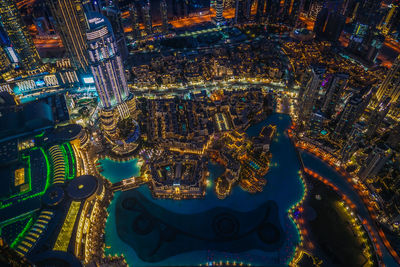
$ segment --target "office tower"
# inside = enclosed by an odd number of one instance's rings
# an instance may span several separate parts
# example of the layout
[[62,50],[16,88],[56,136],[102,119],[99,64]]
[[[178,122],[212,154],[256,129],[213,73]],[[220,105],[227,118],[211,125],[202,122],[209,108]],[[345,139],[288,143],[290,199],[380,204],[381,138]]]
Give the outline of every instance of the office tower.
[[126,99],[128,95],[128,89],[120,54],[116,45],[111,25],[107,19],[101,14],[93,12],[89,12],[87,15],[89,24],[89,28],[87,32],[88,48],[90,67],[94,77],[97,92],[101,101],[101,106],[106,109],[110,109],[115,107]]
[[247,6],[247,0],[236,0],[235,7],[235,23],[238,24],[245,23],[247,20],[246,14]]
[[295,26],[296,26],[297,21],[300,13],[301,0],[285,0],[283,4],[281,18],[284,22],[290,25]]
[[274,23],[276,22],[278,18],[278,14],[280,9],[280,1],[278,0],[266,0],[266,4],[264,16],[266,16],[269,23]]
[[46,0],[50,8],[53,17],[56,22],[56,28],[60,36],[69,58],[70,58],[75,68],[85,73],[88,69],[87,47],[85,33],[87,28],[87,24],[82,4],[79,0]]
[[150,10],[150,2],[148,2],[142,7],[143,23],[144,23],[145,31],[148,35],[151,34],[152,34],[152,20]]
[[216,14],[215,21],[217,24],[221,24],[224,20],[223,15],[223,9],[224,1],[222,0],[217,0],[216,3]]
[[363,99],[361,95],[354,95],[349,99],[340,115],[339,120],[336,126],[333,134],[335,139],[339,138],[340,137],[344,137],[350,132],[352,127],[356,121],[358,121],[364,110],[362,107],[363,107]]
[[166,33],[167,32],[168,32],[169,25],[168,22],[168,13],[167,4],[165,0],[161,0],[160,5],[161,16],[162,22],[162,32]]
[[336,112],[336,107],[338,106],[340,99],[342,93],[347,84],[349,76],[347,73],[335,73],[330,79],[328,84],[327,87],[326,93],[324,98],[321,110],[325,115],[327,118],[331,118]]
[[368,87],[364,87],[359,93],[352,96],[346,104],[344,108],[339,117],[339,120],[336,126],[333,135],[333,139],[337,139],[341,137],[346,137],[350,132],[355,122],[357,122],[361,116],[371,100],[374,93],[374,88]]
[[367,137],[372,137],[375,133],[389,111],[391,103],[390,102],[390,97],[384,97],[383,99],[378,105],[372,112],[369,119],[367,124],[368,128],[366,134]]
[[400,9],[398,4],[394,4],[394,3],[390,5],[389,4],[388,10],[385,16],[378,27],[382,32],[382,33],[386,35],[391,33],[394,28],[395,24],[399,22],[397,21],[400,20]]
[[400,93],[400,55],[399,55],[394,62],[387,75],[382,83],[379,88],[376,95],[378,101],[382,101],[382,100],[384,96],[388,96],[391,98],[391,102],[395,102],[399,99]]
[[345,24],[345,17],[342,15],[334,11],[332,12],[327,8],[323,8],[318,14],[316,22],[314,26],[314,32],[316,33],[317,37],[321,39],[325,39],[331,41],[336,41],[338,40],[343,29]]
[[0,20],[1,24],[18,56],[19,63],[23,69],[28,70],[33,70],[38,69],[41,65],[41,60],[32,40],[28,32],[25,24],[23,23],[21,15],[17,8],[14,0],[0,0]]
[[340,151],[340,159],[342,163],[346,163],[352,156],[357,149],[359,148],[359,144],[362,140],[364,127],[357,123],[353,126],[353,127],[351,132],[344,145]]
[[122,60],[124,61],[127,59],[128,55],[128,51],[124,32],[121,17],[121,12],[117,5],[114,4],[103,7],[101,10],[103,15],[108,19],[111,24],[113,31],[116,43],[118,47],[118,51],[120,52]]
[[299,121],[302,123],[308,123],[311,116],[315,108],[316,103],[318,99],[320,89],[326,69],[322,67],[318,66],[312,66],[310,72],[308,76],[308,81],[305,86],[304,93],[301,94],[301,99],[299,99]]
[[380,21],[377,15],[379,9],[380,9],[382,0],[361,0],[356,12],[356,21],[365,24],[372,26],[376,25]]
[[359,178],[363,179],[364,180],[367,178],[372,178],[376,175],[377,175],[391,155],[392,153],[391,149],[386,145],[384,144],[379,144],[374,147],[372,152],[370,153],[360,169],[358,173]]
[[134,5],[133,3],[129,5],[129,13],[131,21],[132,33],[134,39],[140,37],[140,33],[139,22],[138,13],[135,4]]
[[257,0],[257,7],[256,14],[255,18],[256,22],[261,23],[263,23],[265,19],[266,15],[266,5],[267,1],[265,0]]
[[385,40],[385,36],[381,34],[376,30],[370,30],[368,35],[363,44],[363,46],[365,49],[363,54],[361,55],[364,60],[370,63],[374,63],[377,56],[384,43]]

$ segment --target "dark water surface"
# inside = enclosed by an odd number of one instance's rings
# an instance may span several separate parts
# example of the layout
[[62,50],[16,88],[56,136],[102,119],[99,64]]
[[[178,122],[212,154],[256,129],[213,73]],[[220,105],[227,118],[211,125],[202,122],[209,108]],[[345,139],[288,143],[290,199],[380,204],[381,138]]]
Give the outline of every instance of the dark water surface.
[[[232,194],[223,200],[219,200],[213,191],[213,185],[209,186],[205,198],[190,200],[153,199],[146,185],[132,191],[116,193],[113,201],[108,210],[110,214],[106,225],[106,254],[124,254],[128,263],[132,266],[195,265],[204,264],[208,262],[235,262],[262,266],[269,265],[274,266],[287,265],[293,257],[295,248],[299,241],[299,234],[295,225],[288,217],[288,210],[300,200],[304,193],[304,187],[299,176],[299,163],[293,146],[284,132],[291,122],[289,116],[275,113],[262,122],[251,127],[246,131],[249,136],[257,136],[263,126],[270,124],[277,125],[277,133],[271,145],[272,160],[270,170],[266,176],[267,184],[262,192],[254,194],[247,193],[237,186],[233,189]],[[209,164],[210,183],[224,171],[220,166]]]

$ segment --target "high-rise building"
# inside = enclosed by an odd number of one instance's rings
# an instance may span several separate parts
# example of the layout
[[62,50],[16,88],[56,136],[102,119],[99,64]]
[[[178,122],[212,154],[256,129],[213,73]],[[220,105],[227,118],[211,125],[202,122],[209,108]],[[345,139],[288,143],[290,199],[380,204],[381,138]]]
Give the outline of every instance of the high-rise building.
[[162,23],[162,30],[164,33],[168,32],[169,25],[168,22],[168,9],[167,4],[165,0],[161,0],[160,4],[160,8]]
[[131,22],[132,32],[133,38],[135,39],[139,37],[140,37],[139,19],[138,14],[136,7],[134,3],[131,3],[129,6],[129,13]]
[[260,23],[264,22],[266,14],[266,0],[257,0],[257,7],[255,19],[258,23]]
[[339,116],[339,120],[336,125],[333,135],[333,139],[337,139],[345,137],[350,133],[353,126],[360,118],[364,111],[368,105],[374,93],[374,89],[370,87],[362,88],[359,93],[354,95],[349,99],[340,115]]
[[246,22],[247,20],[246,14],[247,8],[247,0],[236,0],[235,5],[235,22],[236,24],[240,24]]
[[399,19],[400,21],[400,9],[398,4],[394,4],[393,2],[388,8],[388,10],[385,16],[378,27],[382,32],[382,33],[386,35],[391,33],[395,26],[398,21]]
[[340,159],[342,163],[346,163],[352,156],[357,149],[358,149],[360,141],[362,140],[364,127],[357,123],[356,123],[353,128],[349,136],[340,151]]
[[[217,0],[216,3],[216,14],[215,21],[217,24],[221,24],[224,20],[223,13],[224,1],[222,0]],[[262,1],[264,0],[260,0]]]
[[331,118],[335,113],[337,105],[338,106],[342,92],[347,84],[349,76],[347,73],[335,73],[330,79],[328,84],[327,87],[326,93],[324,98],[321,110],[325,115],[327,118]]
[[151,34],[152,34],[152,20],[150,10],[150,2],[148,1],[142,8],[143,21],[144,25],[145,31],[148,35]]
[[294,26],[296,26],[300,12],[301,2],[301,0],[284,0],[282,9],[281,20],[285,21],[288,24]]
[[319,93],[320,88],[322,84],[324,75],[326,71],[326,68],[318,66],[312,66],[308,76],[308,80],[305,86],[304,93],[301,94],[301,98],[298,100],[299,104],[299,121],[302,123],[308,123],[311,116],[315,108],[316,103],[318,99]]
[[280,0],[266,0],[266,4],[264,16],[266,16],[269,23],[275,23],[278,19],[279,16],[278,15],[280,8]]
[[118,6],[114,4],[113,4],[106,6],[101,9],[101,13],[109,20],[113,29],[113,31],[116,43],[118,47],[118,51],[120,52],[122,60],[125,61],[127,58],[129,53],[127,47],[124,30],[123,28],[121,16],[121,12]]
[[88,48],[90,67],[94,77],[97,92],[101,101],[101,106],[106,109],[110,109],[125,101],[128,96],[128,88],[120,54],[117,47],[110,22],[101,14],[94,12],[89,12],[87,15],[89,24],[89,28],[87,32]]
[[382,83],[379,88],[376,95],[378,101],[382,101],[382,100],[384,96],[388,96],[391,98],[391,102],[395,102],[399,99],[400,93],[400,55],[399,55],[394,62],[387,75]]
[[17,8],[14,0],[2,0],[0,3],[0,20],[1,24],[5,31],[11,43],[17,54],[21,67],[28,71],[38,69],[42,63],[36,48],[28,32],[25,24],[23,23],[21,15]]
[[381,124],[385,117],[389,111],[391,103],[390,102],[390,97],[384,97],[383,99],[373,111],[371,114],[367,124],[368,128],[366,134],[367,137],[372,137],[375,133]]
[[362,56],[366,61],[370,63],[374,63],[376,58],[382,47],[384,43],[385,39],[384,35],[380,34],[377,30],[370,30],[368,35],[363,45],[365,47],[365,51],[362,55]]
[[380,20],[378,14],[378,10],[380,9],[382,0],[361,0],[356,13],[356,21],[365,24],[372,26],[375,26]]
[[345,24],[345,17],[341,14],[334,11],[331,11],[327,8],[323,8],[319,13],[316,20],[314,27],[314,32],[316,33],[317,37],[321,39],[325,39],[331,41],[336,41],[338,40],[343,29]]
[[85,33],[87,28],[87,23],[81,1],[77,0],[46,0],[50,8],[53,17],[56,22],[56,28],[60,36],[69,58],[70,58],[75,68],[81,71],[86,72],[88,69],[87,46]]
[[368,156],[358,173],[358,175],[361,179],[372,178],[377,174],[378,174],[391,155],[392,151],[387,145],[383,144],[379,144],[374,147],[372,151]]

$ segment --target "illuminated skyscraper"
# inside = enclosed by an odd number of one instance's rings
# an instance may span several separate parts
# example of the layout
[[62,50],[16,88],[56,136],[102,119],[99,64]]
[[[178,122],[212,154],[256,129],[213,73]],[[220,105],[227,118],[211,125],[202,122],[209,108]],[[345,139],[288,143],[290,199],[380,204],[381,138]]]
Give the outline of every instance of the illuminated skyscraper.
[[129,53],[127,47],[126,41],[121,18],[121,12],[118,6],[114,4],[110,4],[112,5],[104,6],[102,9],[102,13],[109,21],[110,22],[113,29],[113,32],[117,46],[118,46],[118,50],[120,53],[123,61],[127,59]]
[[339,103],[340,97],[348,81],[349,75],[346,73],[335,73],[331,78],[328,83],[326,93],[323,102],[321,110],[327,118],[331,118],[331,116],[335,114],[335,112],[336,108]]
[[216,3],[216,13],[215,22],[218,24],[222,23],[224,21],[223,14],[223,9],[224,1],[222,0],[217,0]]
[[152,34],[152,20],[150,10],[150,2],[148,1],[142,8],[143,21],[145,29],[145,31],[148,35],[151,34]]
[[69,58],[70,58],[74,67],[84,72],[88,71],[87,47],[85,35],[87,24],[82,4],[80,0],[46,0],[50,8],[53,17],[56,22],[57,33],[59,33]]
[[131,22],[131,26],[132,28],[133,38],[137,39],[136,38],[140,37],[140,33],[139,22],[138,13],[136,7],[134,3],[133,3],[129,5],[129,11]]
[[383,99],[371,114],[367,124],[368,128],[366,135],[368,137],[372,137],[375,133],[380,125],[382,123],[390,108],[390,97],[384,97]]
[[123,67],[121,57],[117,48],[114,37],[111,25],[107,19],[102,14],[91,12],[87,14],[89,25],[89,30],[87,31],[88,49],[90,65],[90,68],[93,74],[98,94],[103,108],[110,109],[115,107],[126,99],[128,95],[128,89]]
[[387,34],[391,33],[396,23],[398,23],[398,21],[400,18],[400,9],[398,4],[391,4],[387,13],[383,19],[379,26],[379,29],[381,29],[382,33],[386,35]]
[[0,0],[0,21],[11,43],[18,55],[20,65],[26,70],[34,70],[41,66],[41,60],[32,39],[31,38],[24,23],[23,23],[20,12],[17,8],[14,0]]
[[162,23],[162,30],[165,34],[168,30],[168,13],[167,4],[165,0],[161,0],[160,4],[160,8]]
[[400,93],[400,56],[398,56],[394,62],[388,73],[386,77],[380,86],[376,94],[378,101],[382,101],[382,100],[384,96],[388,96],[391,98],[391,102],[395,102],[399,99]]
[[383,144],[379,144],[374,147],[373,150],[368,156],[358,173],[358,175],[361,179],[372,178],[377,174],[378,174],[386,162],[389,158],[391,156],[392,152],[390,148]]
[[341,137],[346,137],[351,131],[355,123],[359,120],[365,109],[368,105],[373,95],[373,90],[369,87],[365,87],[367,88],[362,89],[360,93],[354,95],[349,99],[339,117],[339,120],[336,126],[333,135],[333,139],[337,139]]
[[312,66],[308,76],[307,75],[308,80],[305,85],[304,92],[299,95],[299,121],[303,123],[308,123],[313,112],[318,98],[318,94],[323,81],[323,77],[325,73],[326,69],[322,67],[318,66]]
[[340,151],[340,159],[342,163],[346,163],[352,156],[357,149],[358,149],[360,141],[362,140],[363,134],[363,128],[360,124],[356,123],[353,128],[349,136]]

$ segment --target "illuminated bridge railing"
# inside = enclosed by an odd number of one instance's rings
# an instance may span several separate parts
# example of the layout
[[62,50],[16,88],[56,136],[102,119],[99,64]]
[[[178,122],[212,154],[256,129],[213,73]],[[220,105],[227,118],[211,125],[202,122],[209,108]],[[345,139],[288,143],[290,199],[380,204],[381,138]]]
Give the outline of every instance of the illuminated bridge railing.
[[63,184],[65,180],[65,166],[66,162],[65,162],[63,154],[59,146],[55,145],[56,146],[52,146],[49,150],[52,162],[53,168],[53,184]]
[[40,214],[35,223],[32,227],[28,233],[17,246],[16,251],[20,254],[24,256],[32,249],[45,231],[47,227],[48,224],[52,218],[54,214],[52,211],[47,210],[43,210]]

